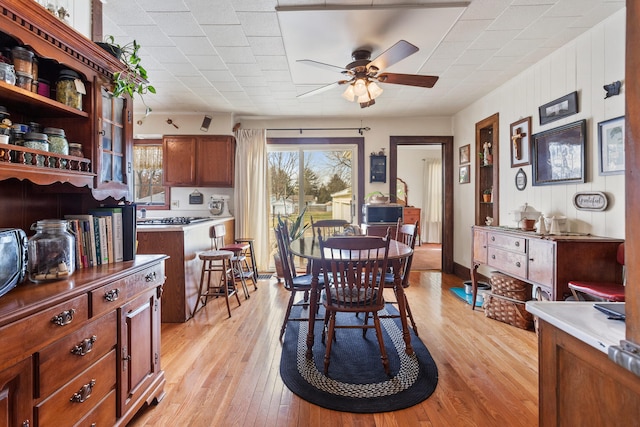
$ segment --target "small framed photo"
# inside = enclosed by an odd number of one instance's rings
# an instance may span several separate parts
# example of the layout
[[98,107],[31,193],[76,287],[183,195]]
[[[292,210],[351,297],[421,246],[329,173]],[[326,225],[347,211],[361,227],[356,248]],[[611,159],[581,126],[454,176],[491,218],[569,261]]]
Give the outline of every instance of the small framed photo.
[[625,169],[625,116],[615,118],[598,123],[598,137],[600,164],[600,175],[623,174]]
[[510,125],[511,153],[511,167],[517,167],[531,164],[531,150],[530,143],[532,118],[530,116],[515,122]]
[[532,138],[533,142],[533,178],[532,182],[534,186],[586,182],[585,158],[586,120],[582,120],[535,134]]
[[465,164],[470,162],[470,144],[465,145],[459,148],[459,164]]
[[569,116],[578,113],[578,101],[577,90],[571,93],[541,106],[539,108],[540,126]]
[[470,165],[464,165],[459,167],[459,182],[460,184],[469,183],[470,181]]

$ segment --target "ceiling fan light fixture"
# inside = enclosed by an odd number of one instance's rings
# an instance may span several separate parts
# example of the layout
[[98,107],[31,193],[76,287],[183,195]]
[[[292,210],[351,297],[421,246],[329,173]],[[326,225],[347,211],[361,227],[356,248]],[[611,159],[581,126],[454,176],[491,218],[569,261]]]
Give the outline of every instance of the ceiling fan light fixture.
[[357,79],[353,84],[354,90],[354,94],[359,97],[365,95],[367,92],[367,82],[363,79]]
[[372,81],[368,85],[368,90],[370,98],[373,99],[377,98],[383,91],[383,89],[379,87],[376,83]]
[[361,103],[366,103],[372,100],[372,99],[367,92],[363,95],[358,97],[358,98],[357,102],[363,104]]
[[366,102],[361,102],[360,105],[361,108],[366,108],[375,104],[375,100],[372,99]]
[[347,87],[347,88],[342,95],[342,97],[348,101],[352,102],[355,100],[355,96],[354,91],[353,84],[349,84]]

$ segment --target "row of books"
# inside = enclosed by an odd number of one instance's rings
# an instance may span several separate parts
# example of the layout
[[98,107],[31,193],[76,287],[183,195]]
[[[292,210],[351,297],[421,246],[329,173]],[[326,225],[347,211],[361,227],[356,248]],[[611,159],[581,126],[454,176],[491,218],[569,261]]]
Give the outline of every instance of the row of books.
[[70,228],[76,239],[76,269],[92,267],[112,263],[133,260],[135,256],[136,236],[136,216],[135,205],[120,205],[115,207],[102,207],[90,210],[87,214],[65,215],[65,219],[69,221]]

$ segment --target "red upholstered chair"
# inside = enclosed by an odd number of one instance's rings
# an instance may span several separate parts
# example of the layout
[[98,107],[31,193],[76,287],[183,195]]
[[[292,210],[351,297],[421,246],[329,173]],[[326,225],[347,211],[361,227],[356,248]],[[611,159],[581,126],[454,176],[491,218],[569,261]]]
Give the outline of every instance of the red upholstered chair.
[[625,264],[624,243],[621,243],[618,248],[616,260],[622,267],[623,274],[621,283],[602,282],[569,281],[568,286],[576,300],[595,300],[600,301],[625,302]]

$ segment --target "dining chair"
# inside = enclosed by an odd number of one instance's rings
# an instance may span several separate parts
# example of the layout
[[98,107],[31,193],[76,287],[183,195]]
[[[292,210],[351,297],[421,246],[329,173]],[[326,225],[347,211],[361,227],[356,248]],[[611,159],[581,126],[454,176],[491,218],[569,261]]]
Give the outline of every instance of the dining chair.
[[[288,321],[309,321],[308,317],[299,317],[291,318],[291,311],[293,306],[299,306],[308,307],[309,292],[311,291],[311,284],[312,276],[309,274],[297,274],[294,262],[294,258],[289,250],[289,239],[286,230],[286,226],[278,226],[274,229],[278,248],[278,253],[281,259],[285,289],[289,291],[290,295],[280,333],[280,340],[282,340]],[[304,292],[304,296],[302,302],[296,302],[296,294],[299,292]],[[319,287],[324,281],[319,279]]]
[[310,217],[312,232],[313,230],[313,236],[315,239],[319,235],[326,239],[329,237],[337,235],[341,235],[344,233],[345,227],[349,226],[349,221],[342,219],[325,219],[314,221],[313,216]]
[[625,302],[625,286],[626,282],[625,265],[625,248],[623,242],[618,247],[616,254],[616,260],[621,269],[621,275],[618,282],[598,282],[592,281],[572,280],[568,282],[568,286],[575,300],[579,301],[590,300],[602,301],[621,302]]
[[[386,238],[370,236],[350,236],[330,237],[325,240],[321,234],[319,238],[324,285],[322,300],[325,312],[322,340],[326,345],[324,360],[324,374],[328,376],[331,350],[336,328],[362,328],[364,338],[368,329],[374,328],[380,349],[382,363],[387,376],[390,372],[389,363],[384,344],[378,311],[384,308],[383,285],[382,279],[388,263],[389,233]],[[367,315],[364,322],[353,325],[337,324],[337,314],[342,312],[353,313],[370,313],[373,318],[373,325],[369,324]]]
[[[398,219],[395,240],[400,242],[414,249],[418,233],[418,221],[412,224],[403,224],[402,219]],[[401,286],[406,289],[409,285],[409,278],[413,256],[413,252],[410,256],[402,260],[400,273],[401,281]],[[386,301],[390,303],[397,304],[398,293],[395,283],[394,273],[391,269],[384,274],[384,289],[393,289],[397,301]],[[410,321],[415,334],[418,336],[417,326],[414,320],[406,294],[403,291],[403,296],[406,309],[406,314]],[[395,315],[381,315],[380,318],[400,318],[399,314]]]

